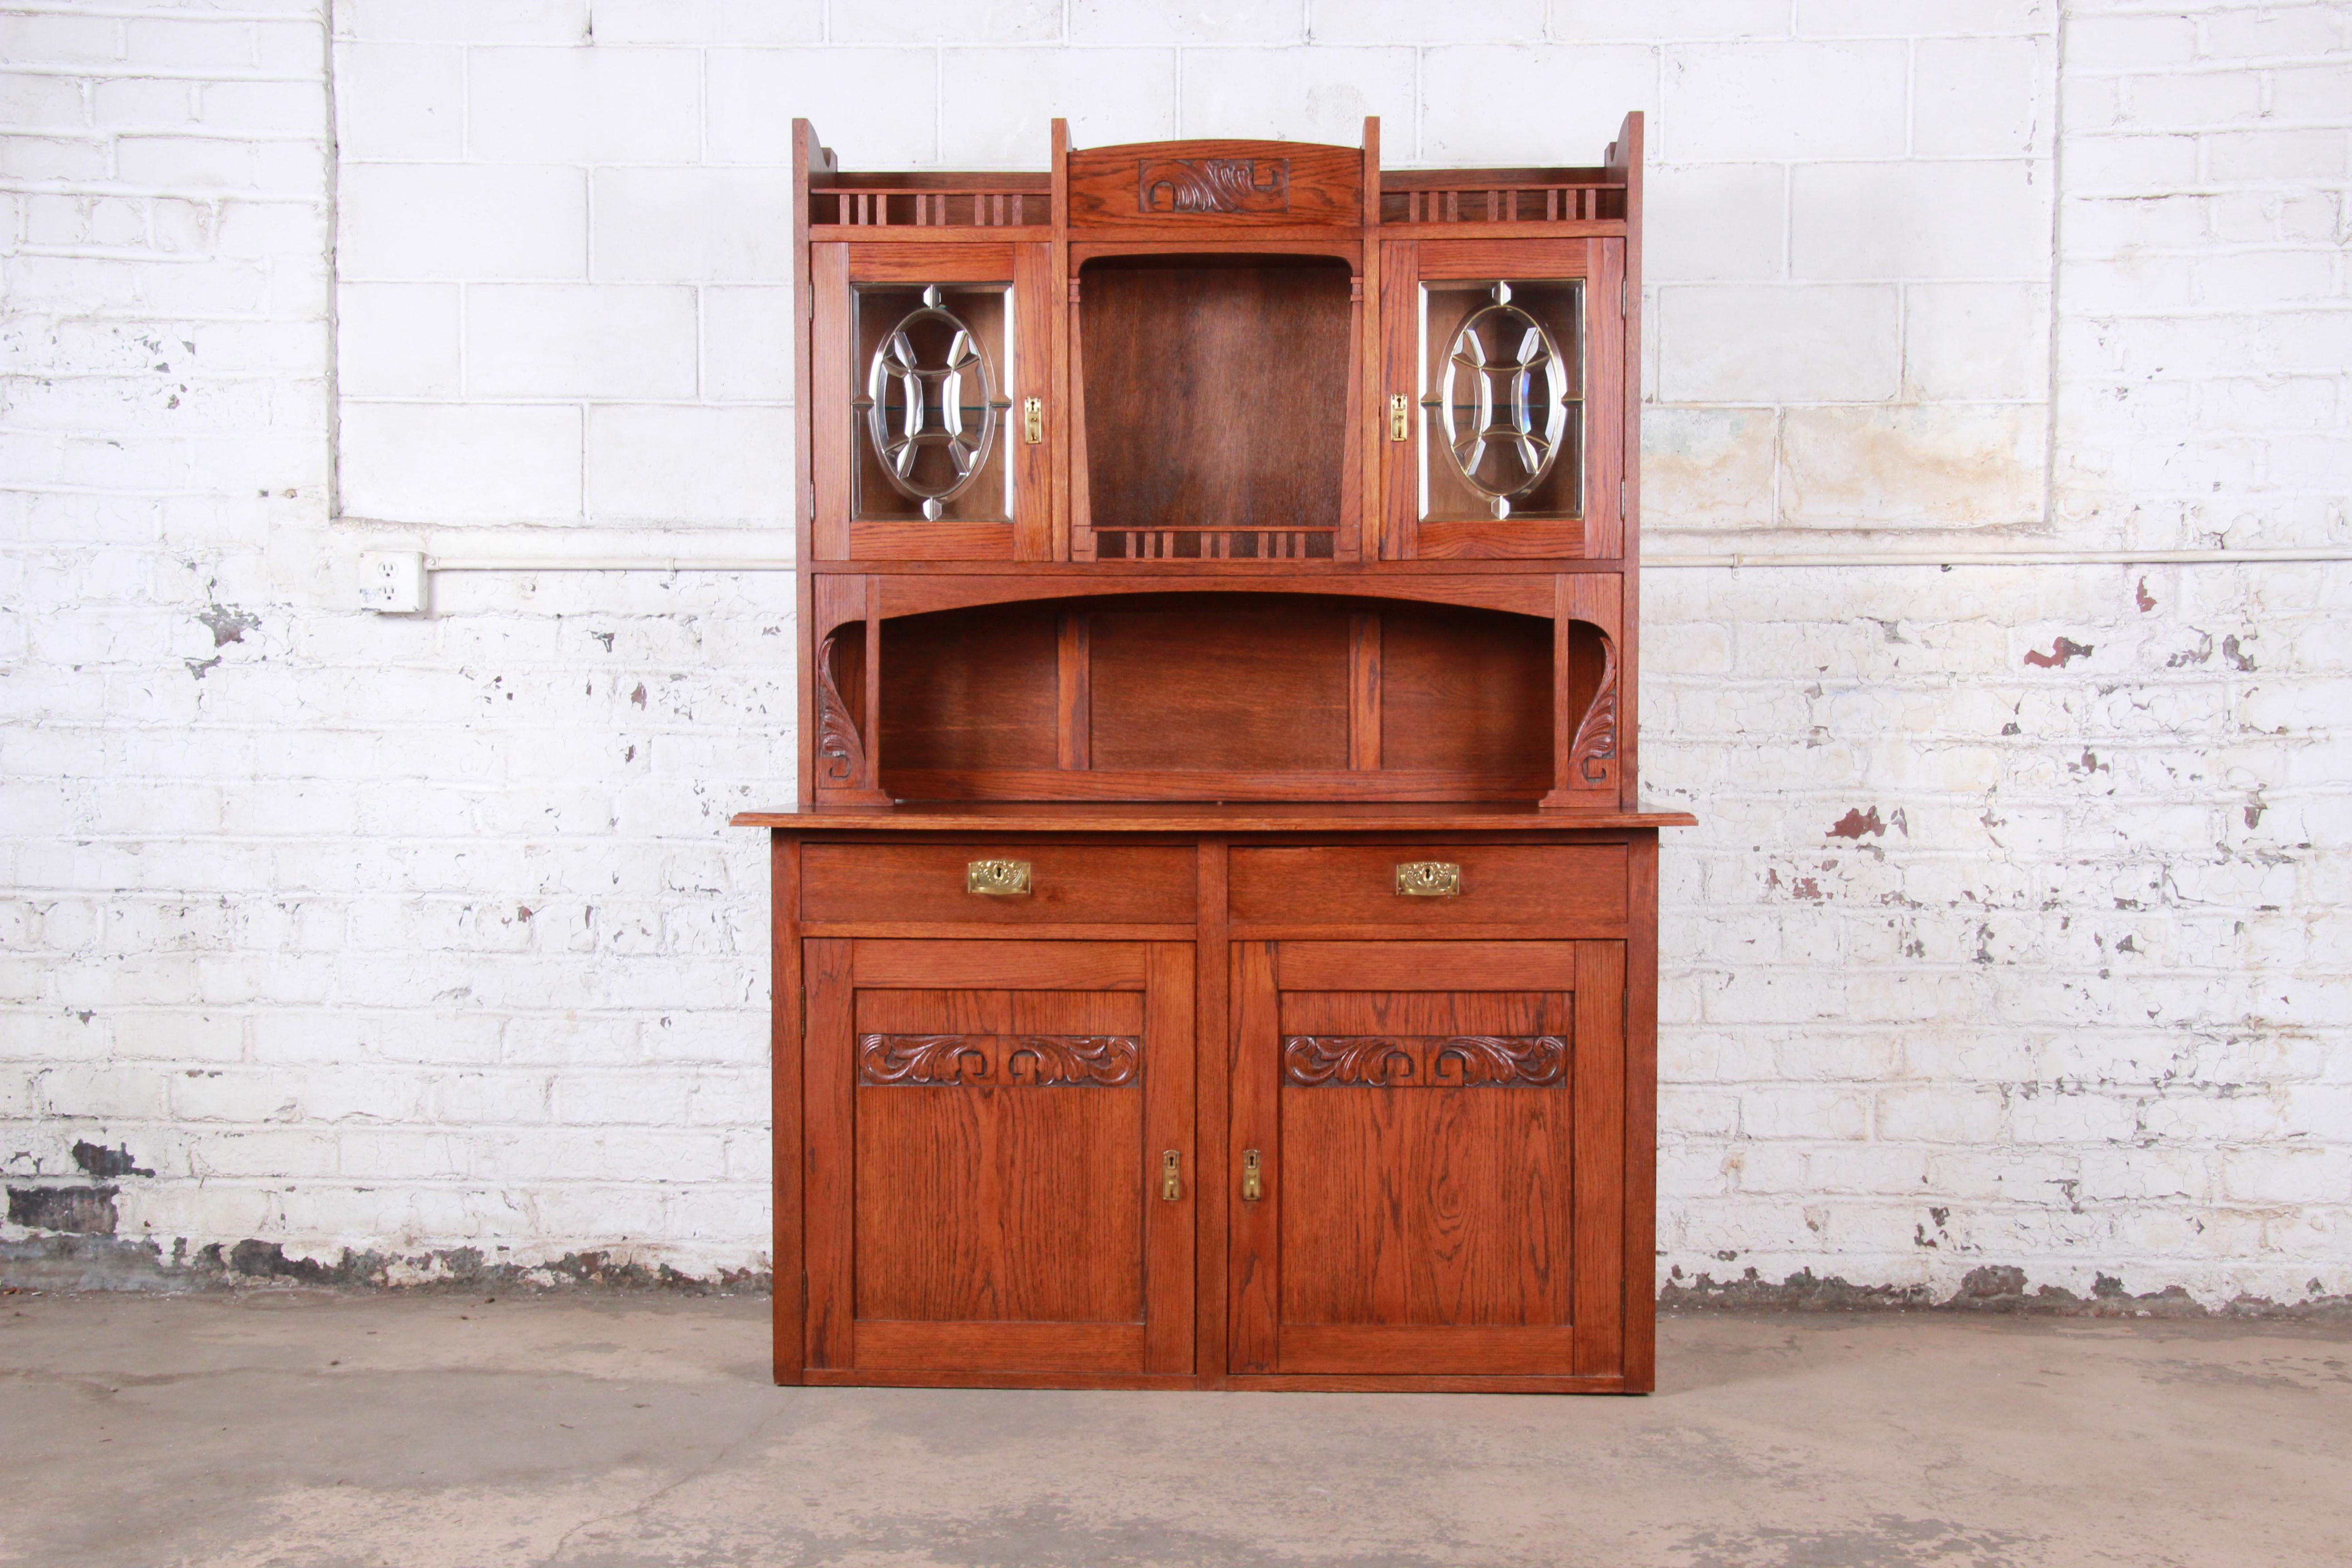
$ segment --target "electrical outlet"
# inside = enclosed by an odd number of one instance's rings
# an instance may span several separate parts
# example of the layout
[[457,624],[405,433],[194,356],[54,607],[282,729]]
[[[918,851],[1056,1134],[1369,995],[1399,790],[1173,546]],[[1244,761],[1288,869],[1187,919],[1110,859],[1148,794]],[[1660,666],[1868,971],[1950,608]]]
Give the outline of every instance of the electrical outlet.
[[423,612],[425,602],[425,556],[419,552],[365,552],[360,555],[360,597],[362,607],[385,614],[411,614]]

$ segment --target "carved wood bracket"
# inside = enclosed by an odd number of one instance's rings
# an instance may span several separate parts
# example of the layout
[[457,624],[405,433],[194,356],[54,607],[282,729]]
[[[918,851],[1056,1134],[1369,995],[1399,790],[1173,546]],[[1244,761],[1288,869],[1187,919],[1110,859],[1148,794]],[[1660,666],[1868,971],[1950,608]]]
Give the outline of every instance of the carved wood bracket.
[[859,1036],[859,1082],[866,1085],[1125,1087],[1139,1079],[1141,1041],[1139,1037],[1063,1035],[916,1035],[871,1033]]
[[[835,679],[836,632],[827,634],[820,643],[815,659],[814,678],[817,717],[816,756],[817,783],[825,788],[850,788],[858,786],[866,776],[863,742]],[[863,636],[863,626],[855,628]]]
[[1284,1037],[1284,1081],[1296,1086],[1351,1085],[1388,1088],[1444,1088],[1556,1085],[1565,1079],[1569,1044],[1564,1037],[1369,1036],[1296,1036]]
[[1607,785],[1615,783],[1618,730],[1618,665],[1614,639],[1602,634],[1603,669],[1593,699],[1577,727],[1570,751],[1570,787]]

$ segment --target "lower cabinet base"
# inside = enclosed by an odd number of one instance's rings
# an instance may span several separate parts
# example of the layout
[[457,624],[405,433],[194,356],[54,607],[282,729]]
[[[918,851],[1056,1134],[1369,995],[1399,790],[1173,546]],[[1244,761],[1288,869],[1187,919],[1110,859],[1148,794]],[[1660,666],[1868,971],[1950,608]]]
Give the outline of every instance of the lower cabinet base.
[[1461,1376],[1396,1374],[1268,1376],[1230,1375],[1221,1378],[1146,1374],[1076,1376],[1057,1373],[969,1372],[887,1373],[804,1369],[796,1375],[777,1377],[780,1386],[975,1388],[1059,1390],[1131,1390],[1342,1393],[1573,1394],[1623,1394],[1650,1393],[1621,1377]]
[[810,1385],[1472,1393],[1641,1393],[1652,1386],[1656,831],[1520,822],[1507,831],[1404,838],[1384,834],[1009,834],[968,842],[913,832],[781,830],[775,836],[776,1380]]

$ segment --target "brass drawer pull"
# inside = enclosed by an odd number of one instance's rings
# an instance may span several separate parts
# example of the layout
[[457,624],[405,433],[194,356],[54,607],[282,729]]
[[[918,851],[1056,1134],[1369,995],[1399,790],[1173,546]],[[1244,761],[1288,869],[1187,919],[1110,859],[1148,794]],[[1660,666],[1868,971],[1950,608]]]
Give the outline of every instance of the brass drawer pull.
[[1419,897],[1458,897],[1461,893],[1461,867],[1455,863],[1434,861],[1398,863],[1395,868],[1395,890],[1398,895]]
[[971,894],[993,897],[1028,896],[1032,890],[1032,865],[1028,861],[1007,859],[982,859],[968,864],[967,890]]

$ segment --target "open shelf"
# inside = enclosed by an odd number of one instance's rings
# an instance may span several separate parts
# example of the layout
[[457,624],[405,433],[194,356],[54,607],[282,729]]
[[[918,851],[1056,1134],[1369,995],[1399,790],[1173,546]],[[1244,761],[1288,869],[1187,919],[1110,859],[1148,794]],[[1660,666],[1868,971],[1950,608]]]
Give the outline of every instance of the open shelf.
[[[900,800],[1532,801],[1550,787],[1554,751],[1554,628],[1549,619],[1497,611],[1341,595],[1198,593],[1024,601],[896,617],[881,625],[879,683],[880,789]],[[1570,624],[1569,711],[1583,712],[1603,678],[1599,633]]]

